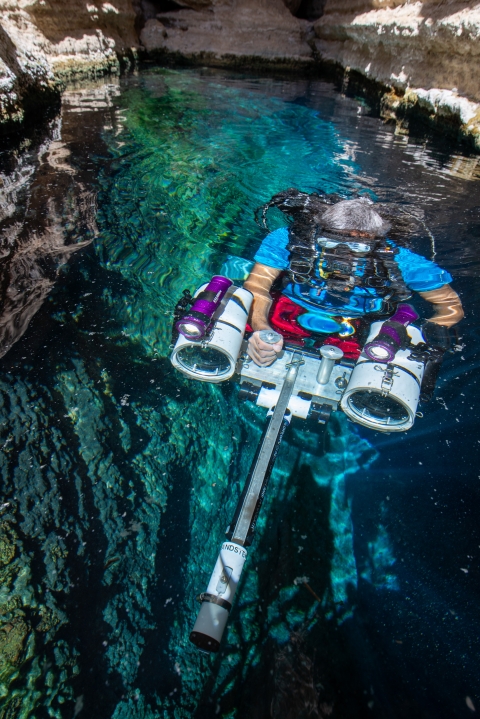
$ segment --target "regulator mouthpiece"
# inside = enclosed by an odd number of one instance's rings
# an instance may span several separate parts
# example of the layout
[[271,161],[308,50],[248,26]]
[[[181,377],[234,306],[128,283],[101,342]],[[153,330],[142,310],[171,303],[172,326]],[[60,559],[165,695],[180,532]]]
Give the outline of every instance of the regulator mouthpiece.
[[176,323],[176,330],[187,339],[193,341],[201,340],[206,334],[212,322],[213,317],[227,291],[233,282],[224,276],[214,276],[202,292],[200,292],[187,315],[186,315]]
[[363,351],[369,359],[383,363],[390,363],[394,358],[398,351],[405,348],[409,342],[406,327],[412,322],[416,320],[419,316],[411,305],[405,304],[400,304],[396,312],[388,321],[384,322],[380,331],[373,341],[366,344]]

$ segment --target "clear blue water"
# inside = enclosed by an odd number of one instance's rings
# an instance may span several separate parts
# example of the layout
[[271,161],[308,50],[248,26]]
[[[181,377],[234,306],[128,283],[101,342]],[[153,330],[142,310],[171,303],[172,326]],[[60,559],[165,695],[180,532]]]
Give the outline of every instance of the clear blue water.
[[[0,508],[0,717],[229,718],[247,719],[467,717],[480,707],[479,628],[479,466],[476,309],[479,259],[478,158],[458,155],[439,143],[402,136],[370,115],[366,103],[339,95],[326,83],[240,76],[215,71],[154,69],[122,79],[121,84],[83,88],[67,93],[61,117],[13,153],[3,152],[3,241],[0,404],[2,494]],[[285,438],[221,653],[213,658],[200,655],[187,641],[196,611],[195,595],[204,589],[264,423],[264,411],[238,402],[234,382],[217,387],[195,383],[173,372],[168,360],[172,306],[185,287],[193,288],[217,271],[229,254],[251,258],[264,235],[253,219],[254,209],[288,186],[350,195],[359,190],[424,211],[429,230],[412,239],[412,249],[434,259],[452,274],[467,311],[461,326],[463,351],[447,356],[434,399],[408,434],[383,436],[334,416],[324,441],[298,421]]]

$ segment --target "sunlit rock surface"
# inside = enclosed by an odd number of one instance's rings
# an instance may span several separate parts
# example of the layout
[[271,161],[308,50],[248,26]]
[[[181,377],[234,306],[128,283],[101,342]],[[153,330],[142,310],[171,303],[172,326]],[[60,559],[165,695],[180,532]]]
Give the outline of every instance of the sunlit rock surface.
[[403,0],[327,0],[323,16],[315,24],[315,46],[322,59],[338,63],[349,71],[354,70],[367,78],[391,87],[395,90],[391,95],[385,94],[383,112],[385,117],[423,115],[434,125],[457,128],[467,136],[471,136],[476,147],[480,148],[480,84],[477,72],[473,71],[480,59],[480,10],[478,4],[456,0],[446,3],[437,0],[411,3]]
[[130,0],[113,0],[109,2],[84,2],[80,0],[54,0],[50,3],[39,0],[1,0],[0,5],[0,123],[16,123],[22,121],[26,113],[30,115],[41,107],[53,103],[60,93],[64,81],[85,77],[93,77],[109,72],[120,72],[120,58],[132,58],[136,51],[138,40],[134,27],[135,14]]
[[262,61],[268,61],[293,67],[312,64],[313,60],[312,51],[306,40],[309,24],[294,17],[281,0],[238,0],[232,4],[226,2],[214,3],[203,12],[187,10],[158,13],[156,18],[148,20],[140,35],[141,41],[149,53],[160,52],[175,53],[182,56],[194,58],[200,56],[215,63],[238,62],[240,58]]
[[64,81],[117,72],[134,64],[140,56],[150,61],[175,61],[201,64],[246,67],[268,66],[291,71],[331,72],[331,65],[345,92],[362,92],[373,99],[383,119],[397,122],[399,133],[408,133],[410,120],[419,121],[480,149],[480,87],[476,68],[479,57],[480,12],[477,5],[456,0],[446,3],[435,0],[411,3],[404,0],[251,0],[122,0],[82,2],[30,0],[0,0],[0,126],[9,129],[58,100]]

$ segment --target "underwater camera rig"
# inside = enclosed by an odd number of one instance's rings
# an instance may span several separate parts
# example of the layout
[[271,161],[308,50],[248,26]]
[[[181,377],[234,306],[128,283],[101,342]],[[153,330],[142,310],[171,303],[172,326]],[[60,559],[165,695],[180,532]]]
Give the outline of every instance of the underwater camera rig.
[[[323,345],[319,349],[301,348],[287,341],[275,362],[267,367],[259,367],[248,357],[245,331],[253,297],[248,290],[235,286],[227,277],[215,276],[210,282],[200,287],[193,296],[186,289],[175,310],[171,361],[174,367],[192,379],[215,383],[226,381],[236,375],[240,384],[240,397],[267,409],[267,422],[233,518],[226,532],[227,541],[223,543],[206,591],[199,596],[201,607],[189,639],[200,649],[209,652],[218,651],[247,554],[246,547],[251,545],[263,499],[283,435],[293,416],[326,424],[332,412],[341,409],[351,421],[381,432],[397,432],[409,430],[414,424],[424,375],[430,356],[421,331],[412,324],[419,317],[410,305],[399,305],[394,315],[387,322],[373,322],[362,352],[357,361],[344,358],[342,350],[334,345]],[[263,330],[261,336],[265,342],[273,344],[281,338],[274,330]]]

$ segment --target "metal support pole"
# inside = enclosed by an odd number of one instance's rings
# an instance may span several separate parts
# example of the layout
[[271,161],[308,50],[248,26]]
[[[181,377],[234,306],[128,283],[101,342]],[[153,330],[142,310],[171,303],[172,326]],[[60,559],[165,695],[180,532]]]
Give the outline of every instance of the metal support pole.
[[233,519],[226,533],[229,541],[223,543],[207,589],[199,598],[202,604],[193,629],[190,635],[190,641],[204,651],[218,651],[247,554],[245,547],[251,544],[268,482],[284,432],[290,421],[287,411],[289,401],[293,391],[299,367],[304,362],[301,352],[294,352],[277,402],[261,440]]

